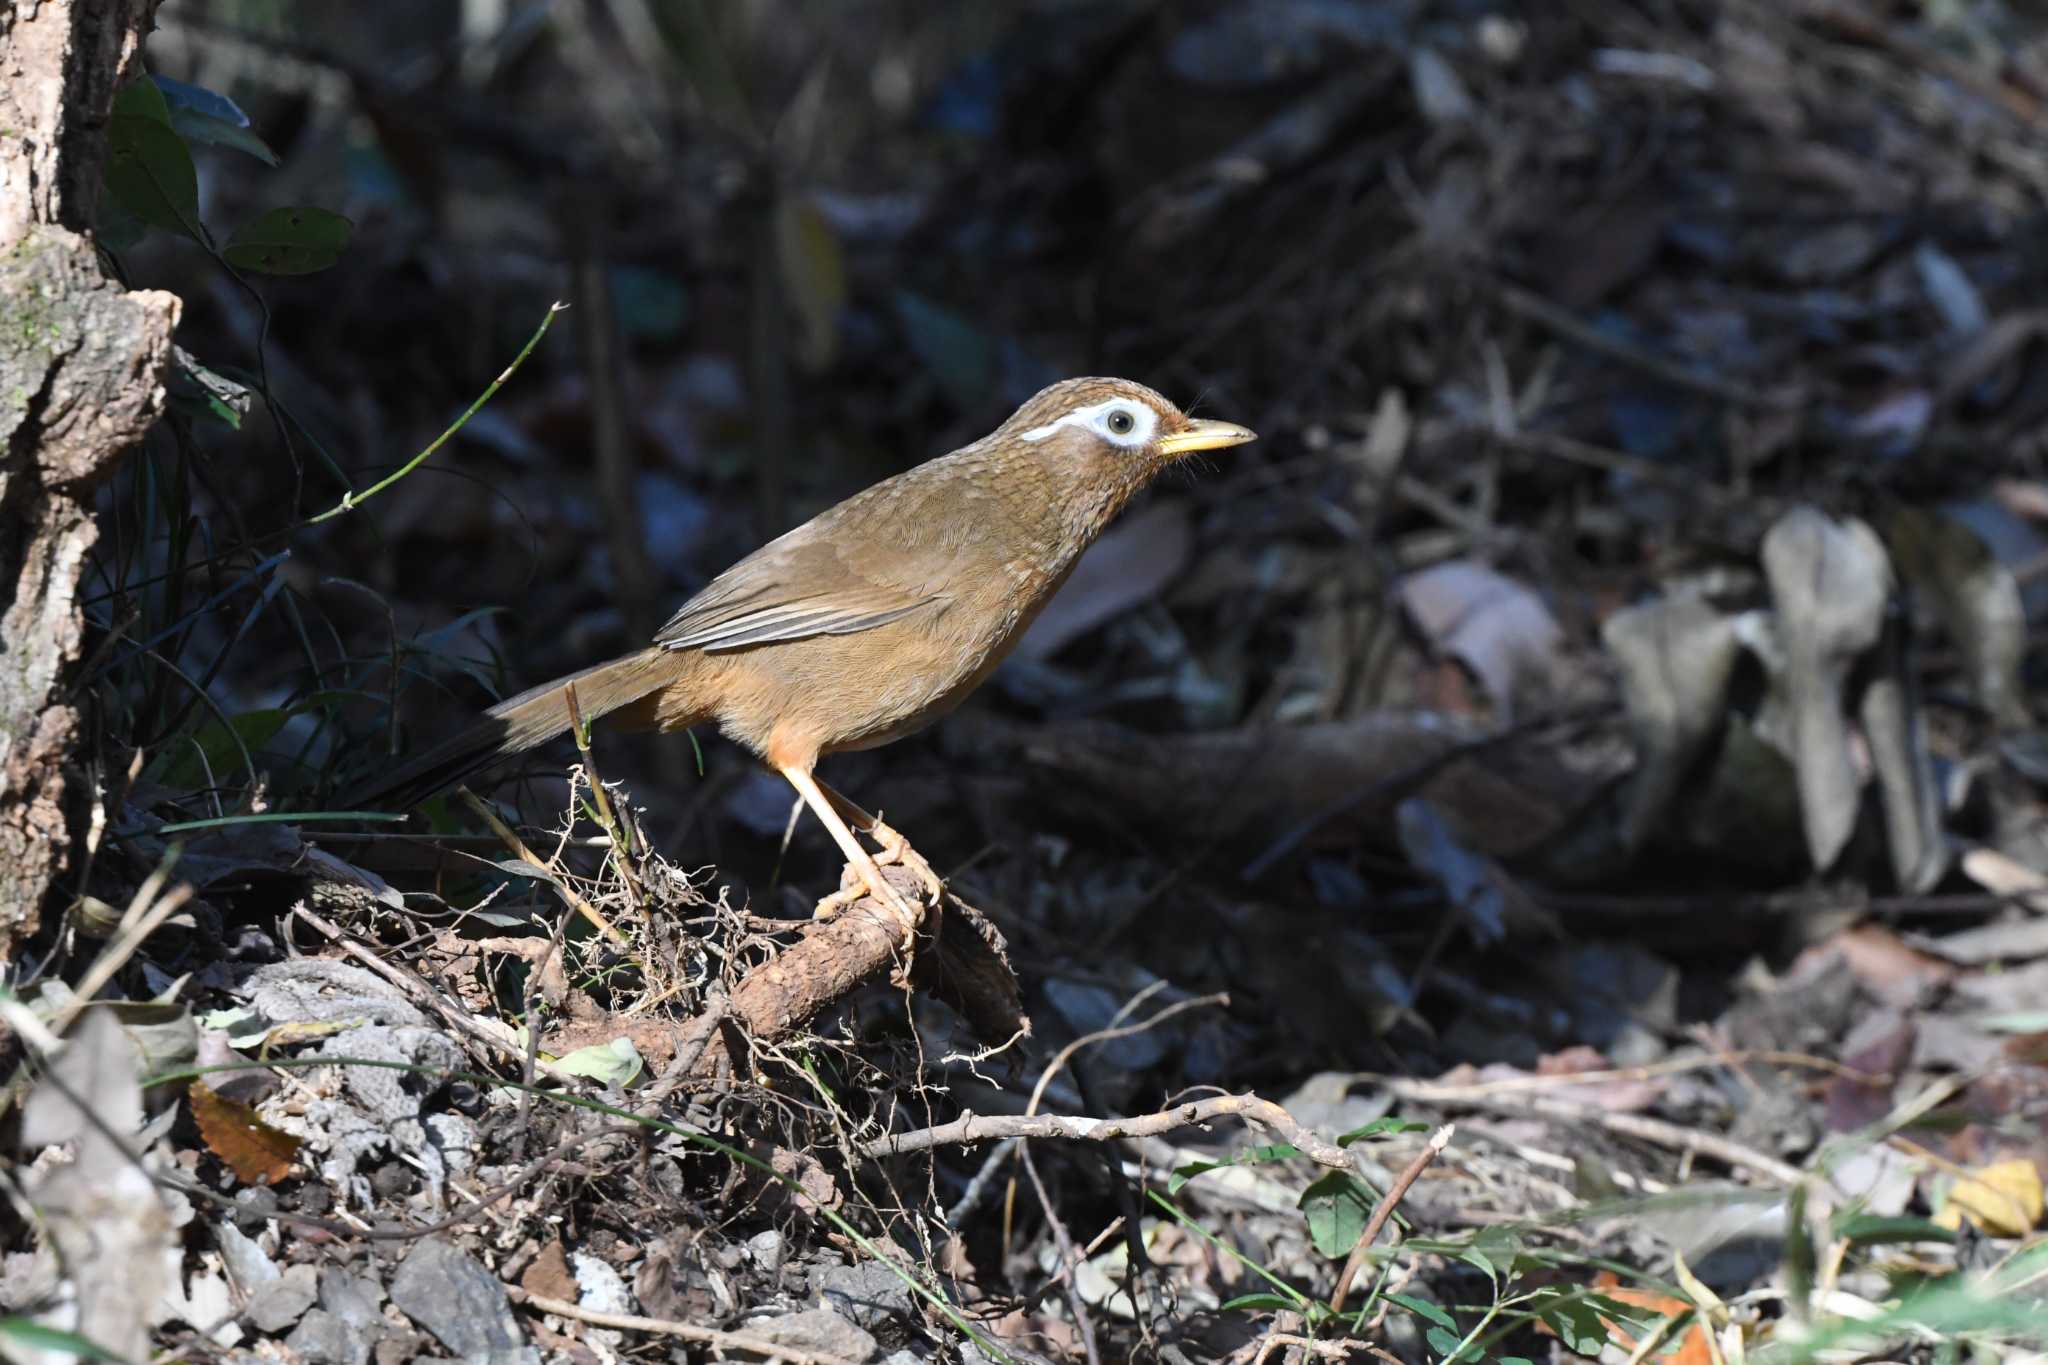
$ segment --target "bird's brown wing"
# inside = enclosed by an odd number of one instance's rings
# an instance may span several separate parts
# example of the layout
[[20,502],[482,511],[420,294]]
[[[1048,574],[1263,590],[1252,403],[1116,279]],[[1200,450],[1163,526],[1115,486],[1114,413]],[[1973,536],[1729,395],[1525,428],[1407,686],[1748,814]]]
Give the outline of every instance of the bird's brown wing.
[[878,627],[939,603],[941,578],[909,583],[878,581],[876,575],[862,573],[830,538],[793,535],[763,547],[722,574],[687,602],[654,637],[654,643],[669,650],[700,649],[715,652],[814,636],[852,634]]

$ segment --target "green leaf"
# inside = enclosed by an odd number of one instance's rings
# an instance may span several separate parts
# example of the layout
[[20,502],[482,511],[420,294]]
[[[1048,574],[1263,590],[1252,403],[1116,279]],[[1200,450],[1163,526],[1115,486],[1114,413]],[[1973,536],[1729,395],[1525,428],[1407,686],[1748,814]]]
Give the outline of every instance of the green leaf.
[[286,709],[265,709],[246,712],[231,718],[232,731],[214,718],[191,741],[179,746],[158,780],[163,786],[188,788],[219,780],[240,768],[244,747],[253,755],[276,735],[291,716]]
[[644,1062],[630,1038],[621,1036],[604,1043],[587,1046],[556,1059],[554,1065],[560,1071],[570,1075],[590,1077],[608,1086],[623,1087],[638,1077],[644,1068]]
[[1305,1215],[1311,1238],[1318,1250],[1328,1258],[1346,1257],[1357,1243],[1370,1216],[1374,1200],[1373,1193],[1347,1173],[1331,1172],[1316,1181],[1304,1190],[1298,1204]]
[[222,252],[229,264],[239,269],[278,275],[295,275],[315,272],[333,266],[347,243],[353,226],[347,218],[323,209],[297,206],[274,209],[236,230]]
[[150,79],[157,88],[161,99],[168,108],[173,123],[180,111],[196,112],[243,128],[250,126],[249,116],[230,98],[210,89],[154,74]]
[[126,208],[110,193],[103,193],[95,212],[94,237],[100,246],[109,251],[118,252],[127,250],[138,244],[149,233],[149,225]]
[[1298,1311],[1300,1306],[1296,1301],[1281,1295],[1266,1293],[1251,1293],[1234,1298],[1220,1305],[1218,1311],[1249,1310],[1286,1311]]
[[1566,1349],[1580,1355],[1597,1356],[1610,1340],[1608,1330],[1599,1310],[1580,1296],[1555,1290],[1541,1290],[1531,1303],[1530,1311],[1555,1333]]
[[109,154],[104,174],[105,189],[122,208],[147,224],[200,241],[196,173],[186,144],[166,119],[117,112],[109,124]]
[[1930,1242],[1953,1243],[1956,1237],[1954,1232],[1923,1218],[1903,1216],[1895,1217],[1864,1214],[1843,1214],[1830,1221],[1832,1238],[1846,1240],[1856,1247],[1893,1243]]
[[1425,1333],[1425,1338],[1431,1348],[1440,1354],[1445,1365],[1450,1365],[1450,1362],[1468,1360],[1476,1361],[1482,1358],[1475,1345],[1465,1343],[1460,1332],[1433,1325]]
[[999,357],[996,341],[962,316],[910,291],[897,291],[892,301],[910,348],[958,408],[971,409],[982,403],[995,383]]
[[279,163],[279,158],[263,139],[248,128],[196,110],[182,107],[172,109],[170,117],[171,126],[190,143],[220,146],[243,152],[275,168]]
[[1300,1154],[1298,1149],[1289,1144],[1280,1143],[1258,1146],[1219,1161],[1198,1161],[1175,1168],[1170,1178],[1168,1194],[1176,1194],[1192,1179],[1209,1171],[1231,1166],[1254,1165],[1286,1160]]
[[1416,1121],[1409,1121],[1390,1116],[1384,1116],[1338,1136],[1335,1140],[1338,1146],[1347,1146],[1356,1141],[1388,1134],[1418,1132],[1428,1129],[1428,1124]]
[[1394,1293],[1384,1297],[1411,1313],[1448,1330],[1455,1330],[1455,1321],[1448,1312],[1435,1303],[1406,1294]]
[[0,1319],[0,1337],[34,1350],[55,1353],[68,1353],[87,1359],[110,1362],[124,1362],[125,1358],[74,1332],[44,1325],[25,1318],[10,1316]]
[[170,123],[170,113],[166,97],[154,78],[146,76],[133,81],[117,93],[110,112],[113,118],[135,117],[153,121],[168,127]]

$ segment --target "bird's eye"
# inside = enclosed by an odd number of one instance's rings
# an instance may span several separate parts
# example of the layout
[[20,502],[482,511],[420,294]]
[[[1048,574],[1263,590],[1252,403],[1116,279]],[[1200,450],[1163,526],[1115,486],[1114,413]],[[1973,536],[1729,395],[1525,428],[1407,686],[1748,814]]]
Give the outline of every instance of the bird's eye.
[[1120,436],[1129,434],[1134,430],[1136,423],[1135,416],[1127,409],[1120,408],[1110,411],[1105,420],[1106,429],[1112,434]]

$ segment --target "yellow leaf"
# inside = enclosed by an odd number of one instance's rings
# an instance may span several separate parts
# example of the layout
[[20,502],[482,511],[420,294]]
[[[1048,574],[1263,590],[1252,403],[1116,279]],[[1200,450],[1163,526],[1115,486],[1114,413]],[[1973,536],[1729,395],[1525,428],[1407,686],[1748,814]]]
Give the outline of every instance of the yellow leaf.
[[819,210],[808,200],[793,193],[783,193],[775,208],[775,244],[785,293],[802,329],[795,349],[801,366],[812,373],[830,367],[836,350],[838,323],[847,292],[844,261],[838,240]]
[[1954,1230],[1965,1218],[1989,1234],[2001,1237],[2023,1237],[2041,1221],[2044,1210],[2044,1191],[2041,1176],[2031,1159],[2013,1159],[1974,1169],[1950,1188],[1943,1206],[1933,1219],[1937,1224]]

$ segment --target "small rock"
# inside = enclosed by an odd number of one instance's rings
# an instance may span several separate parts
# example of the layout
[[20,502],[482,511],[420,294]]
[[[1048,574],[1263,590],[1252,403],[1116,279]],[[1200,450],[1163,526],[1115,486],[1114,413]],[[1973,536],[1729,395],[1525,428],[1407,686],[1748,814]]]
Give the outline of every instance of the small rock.
[[[630,1314],[635,1308],[631,1292],[620,1272],[607,1262],[595,1256],[580,1251],[571,1254],[579,1306],[610,1314]],[[588,1327],[583,1334],[586,1343],[617,1347],[624,1339],[623,1334],[615,1329]]]
[[311,1365],[364,1365],[369,1353],[369,1340],[354,1334],[334,1315],[315,1307],[304,1314],[298,1325],[286,1339],[286,1346]]
[[859,1362],[871,1360],[878,1350],[878,1344],[868,1332],[829,1309],[812,1309],[801,1312],[786,1314],[747,1324],[746,1333],[779,1345],[808,1349],[819,1354],[832,1355]]
[[355,1276],[338,1267],[328,1267],[321,1270],[319,1277],[319,1303],[322,1308],[340,1320],[353,1332],[373,1336],[386,1324],[378,1307],[384,1294],[375,1281]]
[[539,1352],[525,1343],[503,1285],[472,1257],[447,1241],[432,1238],[422,1241],[396,1270],[388,1287],[392,1303],[459,1357],[492,1365],[539,1365]]
[[268,1333],[281,1333],[300,1320],[314,1304],[319,1292],[319,1274],[314,1266],[301,1264],[288,1267],[281,1276],[252,1293],[246,1313],[247,1320],[259,1330]]
[[259,1186],[236,1192],[233,1217],[236,1225],[245,1233],[254,1236],[260,1233],[270,1218],[274,1216],[279,1205],[276,1191],[267,1186]]
[[239,1229],[234,1222],[225,1222],[218,1227],[217,1240],[224,1264],[237,1285],[246,1293],[252,1294],[279,1279],[281,1270],[255,1241]]
[[884,1264],[870,1260],[854,1265],[833,1265],[813,1271],[811,1283],[813,1292],[822,1297],[828,1307],[842,1314],[861,1327],[872,1330],[895,1318],[908,1316],[912,1309],[911,1289],[897,1274]]
[[747,1252],[757,1267],[771,1274],[778,1272],[784,1262],[786,1247],[784,1236],[777,1230],[770,1229],[760,1233],[749,1239],[746,1245]]

